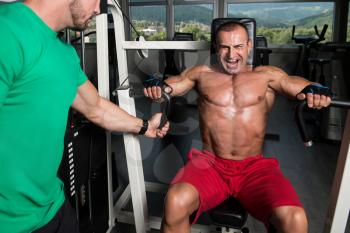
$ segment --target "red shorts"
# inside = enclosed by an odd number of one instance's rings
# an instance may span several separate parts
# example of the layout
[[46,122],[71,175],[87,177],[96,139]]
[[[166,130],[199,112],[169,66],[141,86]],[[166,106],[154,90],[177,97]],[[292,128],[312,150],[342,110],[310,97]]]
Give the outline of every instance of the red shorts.
[[197,190],[200,196],[200,204],[199,208],[193,217],[190,223],[195,223],[202,212],[210,209],[218,205],[230,196],[235,197],[251,215],[261,221],[267,226],[273,209],[280,206],[296,206],[303,207],[294,189],[291,184],[283,175],[279,167],[278,161],[274,158],[265,158],[261,155],[254,156],[243,160],[233,160],[223,159],[207,151],[199,151],[193,148],[188,155],[189,160],[185,166],[177,173],[171,184],[180,183],[188,183],[194,186]]

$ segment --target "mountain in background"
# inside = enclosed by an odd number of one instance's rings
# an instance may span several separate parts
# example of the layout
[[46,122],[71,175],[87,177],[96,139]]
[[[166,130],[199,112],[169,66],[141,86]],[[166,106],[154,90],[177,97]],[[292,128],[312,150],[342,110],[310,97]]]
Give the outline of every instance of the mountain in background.
[[333,13],[330,11],[326,12],[321,14],[303,18],[304,19],[296,20],[291,22],[292,24],[297,26],[312,27],[316,24],[319,28],[320,27],[325,24],[329,24],[327,25],[332,26],[329,22],[333,22]]
[[131,19],[140,21],[142,20],[149,21],[166,22],[166,8],[163,6],[143,6],[139,7],[131,7],[130,16]]
[[[308,27],[312,27],[316,25],[321,28],[326,23],[331,25],[333,18],[332,11],[333,3],[292,3],[250,3],[248,4],[229,4],[228,13],[229,11],[228,17],[235,17],[239,18],[250,17],[255,18],[257,23],[258,27],[279,28],[290,28],[294,25]],[[204,6],[192,5],[175,5],[175,9],[174,13],[175,23],[192,21],[210,25],[212,20],[212,11],[208,5]],[[131,18],[134,20],[140,20],[166,22],[166,11],[165,6],[144,6],[140,7],[131,7]]]
[[246,4],[229,4],[228,11],[231,15],[240,14],[248,15],[255,18],[268,20],[279,21],[286,24],[292,20],[298,20],[307,17],[311,15],[317,15],[325,12],[333,8],[333,3],[271,3],[248,3]]

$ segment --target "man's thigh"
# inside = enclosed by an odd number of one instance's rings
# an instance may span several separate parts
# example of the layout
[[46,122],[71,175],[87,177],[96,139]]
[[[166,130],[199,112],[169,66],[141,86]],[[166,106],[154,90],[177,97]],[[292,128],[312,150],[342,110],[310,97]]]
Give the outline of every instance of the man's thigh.
[[223,201],[229,196],[229,192],[227,184],[222,180],[222,178],[215,168],[212,159],[206,156],[197,150],[190,152],[188,161],[185,166],[181,168],[171,183],[174,184],[182,183],[186,183],[190,184],[198,191],[200,200],[200,204],[197,215],[200,215],[201,212],[208,210],[218,205]]
[[253,165],[249,170],[244,178],[237,196],[237,198],[251,215],[268,225],[268,222],[273,210],[278,207],[285,206],[296,206],[303,207],[298,197],[298,196],[289,180],[283,175],[279,167],[277,160],[273,158],[266,158]]

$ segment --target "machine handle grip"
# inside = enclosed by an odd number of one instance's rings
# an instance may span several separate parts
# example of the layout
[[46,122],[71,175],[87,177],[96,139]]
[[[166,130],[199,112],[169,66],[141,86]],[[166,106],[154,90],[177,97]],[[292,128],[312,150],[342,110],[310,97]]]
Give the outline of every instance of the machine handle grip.
[[300,102],[299,102],[296,108],[295,115],[295,119],[299,132],[300,135],[305,146],[309,147],[313,145],[312,139],[310,138],[306,129],[306,127],[303,115],[304,111],[303,111],[306,105],[306,101],[302,101]]
[[171,98],[170,94],[166,93],[163,89],[162,93],[162,97],[164,101],[161,104],[161,108],[162,114],[159,127],[157,128],[160,129],[165,125],[168,120],[168,115],[170,112],[170,106]]

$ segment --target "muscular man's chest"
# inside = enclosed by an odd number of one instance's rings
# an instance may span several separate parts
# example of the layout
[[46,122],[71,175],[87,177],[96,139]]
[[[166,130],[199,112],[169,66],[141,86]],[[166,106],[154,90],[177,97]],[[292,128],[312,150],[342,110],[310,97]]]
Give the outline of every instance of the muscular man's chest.
[[265,100],[266,95],[267,91],[267,83],[261,80],[254,78],[249,79],[224,80],[222,79],[214,80],[207,80],[204,82],[199,83],[199,90],[201,94],[202,101],[210,103],[215,105],[224,107],[231,106],[242,108],[258,104]]

